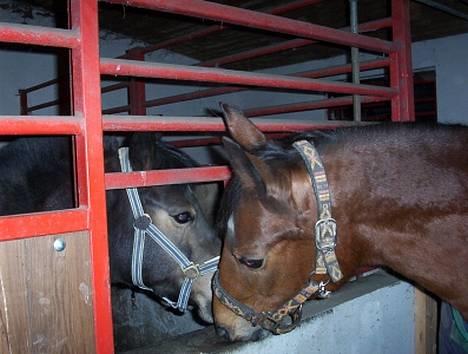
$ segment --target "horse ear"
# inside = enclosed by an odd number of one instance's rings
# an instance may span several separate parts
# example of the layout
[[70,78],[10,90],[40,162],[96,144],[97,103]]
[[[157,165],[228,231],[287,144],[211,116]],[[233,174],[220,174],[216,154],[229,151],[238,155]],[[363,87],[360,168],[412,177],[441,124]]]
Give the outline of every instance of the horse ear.
[[265,185],[258,171],[252,162],[248,157],[246,152],[235,142],[229,138],[223,136],[223,144],[228,156],[232,170],[238,176],[240,180],[242,185],[246,188],[254,190],[262,194],[266,193],[265,192]]
[[224,113],[224,120],[228,130],[235,141],[240,144],[243,149],[249,152],[251,152],[265,145],[266,143],[266,137],[248,118],[244,116],[243,112],[238,108],[224,103],[220,103],[220,106]]

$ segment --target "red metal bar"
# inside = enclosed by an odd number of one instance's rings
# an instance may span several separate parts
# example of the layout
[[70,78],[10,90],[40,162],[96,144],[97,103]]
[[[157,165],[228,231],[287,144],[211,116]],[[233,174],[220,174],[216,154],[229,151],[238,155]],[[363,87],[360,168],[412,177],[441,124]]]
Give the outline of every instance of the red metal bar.
[[58,116],[0,116],[0,134],[7,135],[31,135],[35,134],[39,135],[43,134],[58,135],[72,135],[80,133],[81,129],[81,123],[76,117]]
[[398,95],[393,96],[391,107],[393,121],[414,121],[415,117],[414,108],[414,89],[412,68],[411,49],[410,17],[409,10],[409,0],[392,0],[392,14],[393,24],[392,29],[394,42],[397,46],[398,50],[390,54],[391,63],[390,68],[390,79],[391,87],[398,91]]
[[[129,112],[130,115],[146,115],[146,108],[145,104],[146,98],[145,82],[143,80],[136,78],[131,78],[130,83],[128,89],[128,102],[130,107]],[[137,49],[128,50],[128,54],[135,60],[144,61],[146,55],[141,51]]]
[[83,119],[83,134],[76,136],[76,160],[79,202],[80,206],[87,206],[89,214],[90,249],[92,268],[94,322],[96,346],[96,350],[99,354],[114,353],[110,289],[109,263],[105,190],[103,144],[101,108],[101,94],[99,64],[99,44],[98,9],[96,0],[72,0],[70,4],[71,16],[71,27],[79,34],[80,46],[72,51],[73,103],[74,113]]
[[86,209],[70,209],[66,210],[35,213],[7,216],[0,216],[0,241],[12,240],[29,237],[33,237],[61,233],[79,231],[87,229],[88,223],[87,213]]
[[[177,45],[200,38],[204,37],[210,34],[217,33],[229,28],[230,26],[216,24],[207,28],[203,29],[187,34],[174,38],[169,39],[159,43],[155,45],[150,46],[140,49],[145,53],[152,52],[162,48],[167,48],[172,46]],[[280,5],[279,7],[271,9],[264,12],[268,13],[278,15],[291,11],[296,10],[301,8],[321,2],[323,0],[300,0],[284,5]]]
[[[218,136],[216,137],[198,138],[190,139],[186,139],[174,140],[166,141],[168,144],[178,148],[196,147],[203,146],[214,145],[218,145],[222,143],[222,138]],[[268,139],[282,139],[294,133],[267,133]]]
[[[143,131],[176,132],[225,132],[225,126],[222,119],[210,117],[174,117],[166,116],[162,117],[158,116],[131,116],[103,115],[104,130],[110,132]],[[319,129],[333,129],[339,126],[343,126],[343,124],[331,121],[330,122],[316,121],[309,121],[290,119],[286,121],[281,121],[277,119],[253,119],[254,123],[264,132],[298,132]],[[350,124],[345,123],[345,125],[354,125]]]
[[[320,100],[296,103],[257,108],[246,110],[243,113],[248,117],[252,117],[263,116],[296,112],[306,111],[338,107],[347,106],[352,104],[352,96],[348,96],[344,97],[340,97]],[[388,101],[390,99],[384,97],[362,96],[361,101],[363,104],[367,103]]]
[[[249,88],[241,87],[219,87],[217,88],[213,88],[191,92],[183,94],[171,96],[146,101],[146,107],[158,106],[196,99],[237,92],[245,91]],[[318,78],[343,74],[351,72],[351,64],[346,64],[327,68],[290,74],[290,76],[296,76],[312,78]],[[382,58],[384,59],[371,60],[362,62],[360,67],[361,71],[370,70],[380,68],[384,68],[389,66],[389,58]]]
[[[270,54],[276,53],[290,49],[297,48],[318,43],[316,40],[302,39],[295,39],[284,42],[270,45],[242,52],[219,58],[212,59],[204,62],[199,63],[196,65],[207,67],[216,66],[220,66],[239,61],[251,59]],[[370,32],[385,28],[391,27],[391,18],[384,18],[382,19],[376,20],[361,24],[359,27],[361,33]],[[349,27],[339,28],[344,31],[349,31]]]
[[322,26],[245,9],[238,8],[200,0],[105,0],[106,2],[150,9],[154,10],[207,19],[274,32],[288,34],[293,36],[324,41],[341,45],[357,47],[366,50],[386,53],[390,53],[395,49],[392,43],[387,41],[365,36],[342,31]]
[[392,97],[396,91],[392,88],[368,85],[355,85],[349,83],[291,77],[280,75],[253,73],[232,70],[208,68],[196,67],[181,65],[153,63],[143,63],[126,60],[103,58],[101,61],[101,73],[109,75],[114,75],[144,77],[216,83],[233,84],[262,87],[277,88],[306,91],[323,91],[335,93],[373,95],[387,97]]
[[228,167],[224,166],[216,166],[214,167],[203,167],[176,169],[146,171],[142,171],[126,173],[120,173],[116,172],[112,173],[106,173],[106,190],[129,188],[127,187],[144,187],[165,185],[172,184],[179,184],[205,182],[210,182],[226,180],[230,179],[230,171]]
[[21,44],[47,46],[69,48],[74,48],[78,46],[79,42],[77,34],[75,31],[53,28],[48,28],[40,26],[25,25],[0,22],[0,42],[16,43]]
[[218,88],[213,88],[195,91],[182,94],[165,97],[150,100],[146,101],[146,107],[160,106],[165,105],[198,99],[198,98],[202,98],[209,97],[248,90],[248,88],[242,87],[216,87]]

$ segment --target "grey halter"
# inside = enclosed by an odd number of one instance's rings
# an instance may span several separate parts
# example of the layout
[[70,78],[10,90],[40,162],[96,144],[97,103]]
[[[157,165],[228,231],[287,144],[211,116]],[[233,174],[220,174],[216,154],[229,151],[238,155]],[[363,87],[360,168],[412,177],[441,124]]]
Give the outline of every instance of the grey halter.
[[[164,302],[173,308],[177,309],[182,312],[186,310],[192,287],[193,281],[200,277],[212,272],[216,271],[219,261],[219,256],[214,257],[206,261],[201,264],[197,264],[189,260],[184,254],[157,226],[153,224],[150,216],[144,212],[138,192],[137,188],[127,188],[126,190],[133,215],[134,221],[134,237],[131,268],[132,281],[134,285],[142,289],[152,291],[154,291],[143,283],[142,272],[144,249],[146,234],[154,241],[170,256],[176,261],[185,275],[185,277],[180,289],[177,302],[171,300],[166,297],[161,297]],[[120,163],[122,172],[131,172],[132,170],[129,158],[129,152],[128,147],[123,147],[118,150]]]

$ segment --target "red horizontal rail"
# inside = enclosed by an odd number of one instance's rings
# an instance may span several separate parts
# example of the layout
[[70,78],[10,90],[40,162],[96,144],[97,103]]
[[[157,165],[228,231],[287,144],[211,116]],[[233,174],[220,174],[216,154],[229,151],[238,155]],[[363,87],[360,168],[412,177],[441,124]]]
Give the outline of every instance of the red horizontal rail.
[[248,90],[248,88],[242,87],[218,87],[214,88],[206,89],[192,92],[165,97],[154,99],[149,100],[145,102],[145,106],[148,107],[160,106],[165,105],[198,99],[199,98],[204,98],[209,97]]
[[77,35],[74,31],[61,29],[38,26],[16,24],[0,22],[0,42],[2,42],[46,46],[51,47],[74,48],[79,45],[79,40]]
[[108,75],[143,77],[201,82],[232,84],[270,88],[298,90],[301,91],[323,91],[337,93],[371,95],[389,97],[393,97],[396,93],[395,89],[378,86],[352,84],[348,83],[295,77],[291,77],[283,75],[265,74],[222,69],[195,67],[183,65],[152,63],[144,63],[137,61],[103,58],[101,61],[101,73]]
[[[322,109],[340,107],[354,104],[350,95],[345,97],[340,97],[320,100],[287,104],[270,106],[244,110],[244,114],[248,117],[266,116],[269,115],[289,113]],[[361,96],[361,103],[364,104],[378,102],[389,101],[388,98],[369,96]]]
[[[218,95],[244,91],[249,89],[245,87],[218,87],[208,89],[195,91],[182,94],[149,100],[145,104],[146,107],[159,106],[202,98],[210,97]],[[327,68],[290,74],[287,75],[313,78],[318,78],[348,73],[352,71],[350,63],[345,65],[335,66]],[[360,70],[363,71],[387,67],[389,66],[389,59],[387,58],[360,62]]]
[[22,214],[7,216],[0,216],[0,241],[12,240],[16,239],[54,234],[84,230],[88,228],[87,215],[87,210],[82,207],[77,209],[72,209],[34,213]]
[[[103,122],[104,131],[112,132],[139,131],[181,132],[225,132],[225,126],[221,118],[205,117],[191,117],[149,116],[103,115]],[[343,125],[338,122],[328,121],[308,121],[293,119],[286,120],[270,119],[254,119],[253,121],[263,132],[298,132],[319,129],[332,129]],[[356,125],[353,121],[350,125]]]
[[128,188],[129,187],[143,187],[176,184],[207,182],[212,182],[226,180],[230,179],[230,169],[226,166],[216,166],[214,167],[203,167],[176,169],[145,171],[139,171],[127,173],[114,172],[112,173],[106,173],[105,177],[107,190]]
[[[178,148],[193,147],[205,146],[212,145],[217,145],[221,144],[222,137],[217,136],[215,137],[199,138],[185,139],[165,141],[170,145]],[[267,135],[269,139],[278,139],[283,138],[291,134],[289,133],[271,133]]]
[[[163,41],[157,44],[139,49],[143,53],[147,53],[155,51],[162,48],[167,48],[172,46],[177,45],[200,38],[204,37],[210,34],[221,32],[231,27],[229,26],[216,24],[200,30],[173,38]],[[287,12],[295,10],[321,2],[323,0],[299,0],[285,5],[281,5],[264,12],[277,15],[283,14]],[[121,57],[119,58],[125,59]]]
[[375,38],[359,35],[305,22],[253,11],[200,0],[103,0],[111,3],[144,8],[217,21],[269,31],[287,34],[294,36],[324,41],[378,52],[389,53],[397,49],[393,43]]
[[35,134],[42,135],[76,135],[81,133],[81,123],[79,119],[73,116],[0,116],[0,134],[11,135],[31,135]]
[[[251,59],[270,54],[276,53],[290,49],[303,47],[317,43],[318,41],[306,39],[295,39],[284,42],[274,44],[226,56],[205,61],[197,64],[199,66],[209,67],[212,66],[220,66],[239,61]],[[391,27],[392,23],[391,17],[390,17],[359,24],[359,30],[361,33],[374,31],[385,28]],[[344,31],[349,31],[349,27],[339,28]]]

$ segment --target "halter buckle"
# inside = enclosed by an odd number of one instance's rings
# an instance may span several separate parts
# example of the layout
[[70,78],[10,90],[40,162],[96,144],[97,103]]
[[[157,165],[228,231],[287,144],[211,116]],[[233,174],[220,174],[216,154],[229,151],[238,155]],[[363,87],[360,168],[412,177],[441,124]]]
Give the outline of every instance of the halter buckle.
[[324,254],[328,253],[333,252],[336,246],[336,220],[330,217],[324,218],[318,220],[315,225],[316,239],[316,248]]
[[325,299],[329,297],[331,293],[332,292],[326,289],[326,285],[328,285],[329,281],[330,280],[326,281],[327,282],[322,281],[319,283],[317,293],[317,297],[321,299]]
[[200,270],[199,265],[192,262],[189,265],[182,270],[186,277],[190,279],[197,279],[200,275]]

